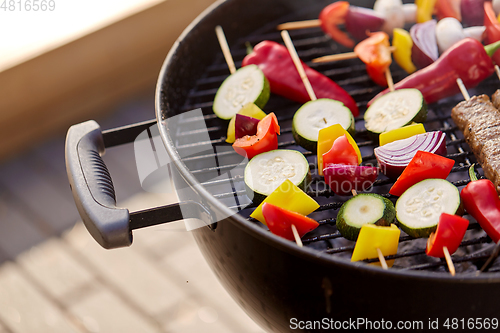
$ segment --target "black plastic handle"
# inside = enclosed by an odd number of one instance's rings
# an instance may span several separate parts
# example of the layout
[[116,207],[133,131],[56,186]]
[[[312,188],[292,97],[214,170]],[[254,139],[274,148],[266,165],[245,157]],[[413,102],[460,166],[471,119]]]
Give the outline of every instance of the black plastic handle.
[[82,219],[89,232],[100,245],[108,249],[129,246],[132,242],[132,230],[160,224],[193,218],[203,221],[206,225],[214,229],[211,212],[199,202],[190,200],[159,207],[129,213],[128,209],[116,207],[115,191],[109,171],[101,157],[105,153],[105,148],[127,143],[133,142],[140,133],[156,123],[156,119],[113,129],[102,132],[99,125],[94,121],[89,121],[72,126],[68,131],[66,139],[66,166],[71,189],[75,203]]
[[100,245],[107,249],[112,248],[128,246],[132,244],[132,235],[129,225],[130,216],[128,209],[116,207],[116,200],[114,188],[109,172],[101,156],[105,150],[102,133],[99,125],[94,121],[88,121],[83,123],[72,126],[68,131],[66,139],[66,166],[71,189],[77,207],[81,217],[89,232]]

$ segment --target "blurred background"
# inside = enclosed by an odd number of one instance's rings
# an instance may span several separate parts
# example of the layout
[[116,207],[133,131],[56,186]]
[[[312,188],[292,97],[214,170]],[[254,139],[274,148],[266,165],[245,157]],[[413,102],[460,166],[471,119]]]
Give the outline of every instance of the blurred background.
[[[134,244],[129,248],[108,251],[101,248],[89,235],[79,218],[67,181],[64,158],[64,134],[72,124],[94,119],[105,129],[154,118],[154,90],[161,65],[170,48],[182,31],[199,13],[212,4],[214,0],[114,0],[96,1],[27,0],[3,1],[0,10],[0,333],[110,332],[263,332],[236,304],[220,285],[208,267],[182,222],[134,231]],[[176,194],[157,195],[145,192],[140,188],[132,144],[109,149],[104,157],[114,181],[118,204],[132,211],[176,202]]]

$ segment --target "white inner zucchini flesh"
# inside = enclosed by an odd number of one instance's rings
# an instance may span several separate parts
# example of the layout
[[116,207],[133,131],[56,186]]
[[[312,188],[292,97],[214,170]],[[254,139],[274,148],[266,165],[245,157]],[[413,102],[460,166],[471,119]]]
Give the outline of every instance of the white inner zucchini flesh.
[[402,89],[394,91],[380,97],[372,104],[365,114],[365,127],[369,130],[373,132],[379,133],[402,127],[411,121],[418,113],[422,107],[422,94],[418,91]]
[[264,195],[269,195],[288,178],[293,184],[298,185],[302,182],[309,172],[309,165],[305,158],[300,152],[288,150],[276,150],[255,156],[249,163],[245,170],[245,183],[253,190]]
[[246,104],[250,102],[254,102],[261,94],[264,88],[264,84],[265,80],[262,72],[256,65],[250,65],[241,68],[226,79],[220,87],[215,97],[214,104],[214,108],[219,117],[226,119],[230,119]]
[[320,130],[335,124],[339,124],[346,130],[351,126],[353,119],[351,111],[340,102],[338,101],[327,99],[317,99],[319,100],[307,102],[299,109],[294,117],[293,121],[297,132],[303,137],[312,141],[317,141]]
[[374,197],[370,196],[361,196],[358,198],[354,198],[354,200],[349,201],[348,205],[344,211],[344,220],[349,224],[353,226],[360,227],[365,224],[374,222],[379,220],[383,215],[385,207],[385,203],[379,198]]
[[445,180],[437,179],[428,179],[416,184],[403,193],[396,203],[397,219],[407,226],[414,229],[430,227],[436,225],[439,220],[441,213],[455,214],[460,203],[460,197],[458,189],[452,184]]

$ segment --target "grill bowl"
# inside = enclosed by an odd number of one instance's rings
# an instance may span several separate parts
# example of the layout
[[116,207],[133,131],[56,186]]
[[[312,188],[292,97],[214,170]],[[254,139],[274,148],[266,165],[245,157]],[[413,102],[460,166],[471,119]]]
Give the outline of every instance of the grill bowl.
[[[168,127],[168,118],[189,110],[202,108],[213,145],[224,147],[225,123],[211,115],[211,102],[218,86],[228,74],[214,31],[216,25],[223,26],[238,67],[244,55],[244,44],[247,40],[254,45],[265,38],[281,42],[278,32],[273,29],[276,24],[288,21],[315,18],[328,1],[309,2],[284,0],[269,1],[257,0],[229,0],[215,3],[185,31],[166,58],[159,77],[156,95],[156,114],[162,140],[176,167],[174,178],[180,199],[201,202],[219,222],[211,228],[200,228],[193,231],[200,249],[223,284],[248,314],[264,328],[272,331],[289,332],[292,318],[299,320],[355,320],[359,318],[396,321],[422,321],[424,328],[428,328],[429,319],[440,318],[441,323],[447,318],[493,318],[499,314],[495,306],[500,296],[500,272],[476,273],[465,269],[454,278],[444,271],[444,262],[424,258],[422,263],[406,263],[405,255],[397,259],[395,268],[385,271],[378,267],[349,261],[351,244],[339,238],[331,221],[344,198],[329,195],[328,191],[318,188],[321,210],[314,218],[326,221],[320,234],[306,236],[307,247],[301,248],[272,234],[246,217],[252,209],[242,209],[238,214],[224,201],[233,194],[218,193],[199,171],[208,167],[201,159],[182,160],[179,150],[194,142]],[[463,98],[457,96],[430,105],[430,114],[426,126],[427,130],[441,129],[446,131],[449,145],[449,156],[457,161],[450,179],[459,187],[467,184],[467,166],[474,158],[450,119],[451,108]],[[370,98],[381,90],[368,79],[361,61],[354,60],[313,67],[334,79],[354,96],[362,113]],[[302,58],[307,62],[316,56],[347,51],[324,36],[318,28],[290,33]],[[265,110],[276,112],[282,128],[286,129],[298,105],[273,95]],[[478,267],[490,253],[479,251],[490,241],[477,232],[470,249],[454,262],[469,262]],[[362,148],[365,163],[374,162],[372,140],[361,130],[356,137]],[[409,257],[422,257],[423,242],[403,238],[404,243],[414,246],[407,252]],[[491,78],[469,93],[492,93],[498,84]],[[286,131],[280,138],[281,147],[297,149],[290,134]],[[374,188],[375,192],[386,193],[392,184],[389,180],[381,179]],[[373,1],[350,1],[354,5],[372,7]],[[393,74],[396,82],[405,75],[394,65]],[[363,129],[362,117],[356,121],[356,129]],[[222,166],[238,162],[229,158]],[[478,227],[472,219],[472,234]],[[241,178],[233,176],[235,183],[241,182]],[[313,164],[314,155],[307,155]],[[240,190],[234,185],[237,197]]]

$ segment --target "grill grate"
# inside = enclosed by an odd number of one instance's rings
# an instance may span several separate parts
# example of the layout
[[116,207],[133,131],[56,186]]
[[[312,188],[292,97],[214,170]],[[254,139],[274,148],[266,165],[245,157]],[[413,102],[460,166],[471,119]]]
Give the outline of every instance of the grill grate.
[[[187,111],[198,108],[202,109],[211,141],[203,143],[190,141],[193,131],[183,131],[182,126],[199,119],[186,119],[178,130],[176,146],[179,151],[191,148],[201,144],[212,144],[216,153],[207,153],[187,157],[182,160],[207,190],[229,207],[245,217],[249,223],[255,223],[264,228],[258,221],[248,217],[255,207],[245,195],[243,176],[243,168],[238,164],[242,158],[234,152],[229,144],[225,143],[227,124],[216,117],[211,110],[213,100],[217,89],[229,73],[221,53],[202,75],[190,92],[183,109]],[[312,64],[311,59],[322,55],[350,51],[335,43],[323,34],[319,28],[314,28],[289,32],[300,57],[306,64],[328,76],[348,91],[356,101],[362,115],[356,119],[356,133],[354,137],[358,143],[363,157],[363,165],[377,165],[372,149],[377,146],[364,129],[363,114],[368,101],[382,89],[372,83],[367,74],[363,63],[357,59],[325,64]],[[291,133],[291,121],[294,113],[300,105],[273,94],[263,111],[273,112],[277,115],[282,131],[279,141],[279,148],[295,149],[303,152],[310,164],[313,181],[309,195],[315,198],[321,206],[318,210],[309,215],[321,224],[318,228],[304,237],[303,242],[305,246],[330,254],[350,258],[355,243],[344,239],[336,229],[335,224],[338,208],[349,198],[334,195],[316,173],[316,155],[296,145]],[[464,142],[463,135],[453,123],[450,117],[451,108],[463,99],[460,95],[429,105],[428,118],[424,125],[428,131],[441,130],[447,134],[448,157],[454,159],[456,163],[448,179],[460,189],[468,183],[468,168],[476,159]],[[490,255],[493,245],[477,223],[469,216],[465,215],[471,222],[464,240],[459,249],[452,257],[459,274],[470,274],[478,271]],[[429,257],[425,255],[425,239],[413,239],[402,232],[397,255],[385,257],[389,260],[396,259],[393,269],[416,270],[426,270],[444,272],[448,269],[444,260]],[[240,67],[246,52],[245,41],[254,45],[263,40],[271,40],[282,43],[280,35],[275,29],[276,24],[281,22],[273,22],[262,28],[253,35],[240,38],[231,48],[236,66]],[[387,194],[393,182],[381,174],[374,185],[372,191],[383,195],[394,202],[397,198]],[[485,93],[491,95],[500,84],[495,78],[491,78],[475,89],[470,91],[471,95]],[[395,83],[406,75],[396,64],[391,69]],[[212,180],[214,173],[218,175],[226,172],[231,174],[225,179]],[[489,272],[500,271],[499,263],[491,268]],[[207,160],[212,160],[216,157],[215,165],[207,166]],[[379,259],[366,260],[373,263]],[[303,19],[298,15],[297,20]]]

